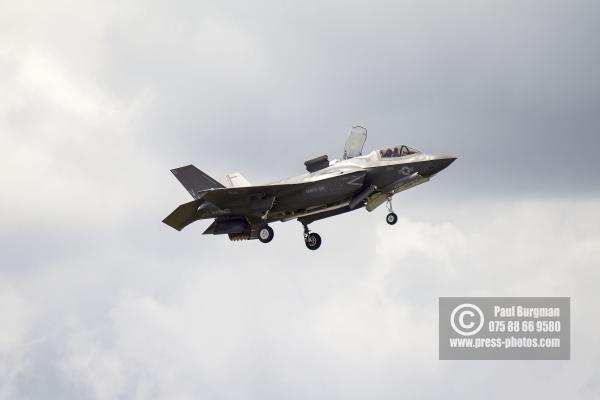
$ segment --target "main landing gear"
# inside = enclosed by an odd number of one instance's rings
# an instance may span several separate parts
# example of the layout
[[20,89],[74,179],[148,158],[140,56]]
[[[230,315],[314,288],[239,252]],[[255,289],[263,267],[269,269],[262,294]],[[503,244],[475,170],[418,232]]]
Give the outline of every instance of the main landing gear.
[[268,225],[264,225],[263,227],[259,229],[258,234],[258,239],[263,243],[268,243],[272,240],[274,236],[274,232],[272,228]]
[[392,205],[392,198],[390,195],[387,199],[387,207],[389,212],[386,217],[386,222],[390,225],[395,225],[398,219],[397,215],[393,212]]
[[307,225],[303,225],[304,227],[304,236],[305,244],[309,250],[317,250],[320,246],[322,241],[320,235],[309,230]]
[[[308,226],[303,224],[304,230],[304,239],[306,247],[311,250],[316,250],[320,247],[322,240],[319,234],[312,232],[308,229]],[[263,225],[258,231],[257,236],[260,242],[264,243],[268,243],[272,240],[274,236],[274,232],[272,228],[268,225]]]

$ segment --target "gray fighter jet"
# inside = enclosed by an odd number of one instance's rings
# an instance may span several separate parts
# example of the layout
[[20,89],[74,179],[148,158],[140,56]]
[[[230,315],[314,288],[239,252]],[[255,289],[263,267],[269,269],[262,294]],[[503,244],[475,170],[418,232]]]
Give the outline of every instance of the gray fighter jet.
[[427,182],[433,176],[451,164],[457,158],[450,156],[433,156],[404,145],[389,146],[363,155],[362,150],[367,137],[367,129],[356,125],[350,131],[341,160],[331,160],[325,155],[304,162],[308,172],[304,174],[262,186],[252,186],[240,173],[231,173],[217,181],[192,165],[170,170],[195,200],[178,206],[163,222],[177,230],[181,230],[190,223],[202,219],[215,219],[203,233],[216,235],[227,234],[231,240],[242,240],[257,239],[264,243],[270,242],[275,235],[269,223],[296,219],[303,225],[305,245],[312,250],[319,249],[322,238],[316,233],[309,230],[308,225],[315,221],[363,208],[370,212],[386,202],[389,212],[386,217],[387,224],[394,225],[397,221],[397,216],[392,209],[392,198],[394,194]]

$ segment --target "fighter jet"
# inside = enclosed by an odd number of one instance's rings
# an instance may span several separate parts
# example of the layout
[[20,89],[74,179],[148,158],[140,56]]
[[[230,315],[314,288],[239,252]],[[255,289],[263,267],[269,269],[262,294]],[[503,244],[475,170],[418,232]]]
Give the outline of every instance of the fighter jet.
[[257,239],[266,244],[274,238],[274,232],[269,224],[276,221],[298,220],[302,225],[306,247],[311,250],[319,249],[322,241],[320,235],[309,230],[309,223],[363,208],[370,212],[387,202],[388,213],[385,221],[393,226],[398,218],[392,207],[392,199],[395,194],[426,182],[436,174],[450,165],[456,158],[452,156],[427,154],[405,145],[387,146],[364,155],[362,151],[367,137],[367,130],[359,125],[350,130],[341,159],[330,160],[324,155],[304,162],[307,173],[265,185],[253,186],[239,173],[230,173],[217,181],[192,165],[170,170],[194,199],[176,208],[163,222],[179,231],[194,221],[205,219],[215,219],[202,234],[227,235],[231,241]]

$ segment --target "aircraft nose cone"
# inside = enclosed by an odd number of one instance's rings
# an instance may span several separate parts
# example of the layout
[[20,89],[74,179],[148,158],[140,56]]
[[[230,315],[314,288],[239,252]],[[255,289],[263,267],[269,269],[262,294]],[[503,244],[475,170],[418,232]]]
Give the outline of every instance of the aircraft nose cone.
[[456,160],[458,158],[451,156],[438,156],[433,160],[431,161],[430,170],[430,175],[433,175],[441,171],[446,168]]
[[452,156],[444,156],[439,159],[440,171],[444,169],[454,162],[457,158]]

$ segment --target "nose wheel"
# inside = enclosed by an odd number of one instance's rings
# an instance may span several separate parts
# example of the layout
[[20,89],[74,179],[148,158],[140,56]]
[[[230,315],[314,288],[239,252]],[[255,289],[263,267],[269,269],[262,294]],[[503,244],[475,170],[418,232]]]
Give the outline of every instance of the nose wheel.
[[258,232],[258,239],[263,243],[268,243],[272,240],[274,236],[274,232],[272,228],[270,226],[266,225],[265,224]]
[[305,243],[308,249],[313,250],[317,250],[320,246],[322,241],[320,235],[316,233],[309,233],[305,238]]
[[320,246],[322,241],[320,235],[316,233],[310,231],[306,225],[304,225],[304,238],[306,247],[311,250],[317,250]]
[[392,212],[390,213],[388,213],[386,217],[386,222],[390,225],[394,225],[397,221],[398,218],[396,214]]
[[390,225],[395,225],[398,219],[397,215],[393,212],[392,203],[392,196],[387,197],[387,207],[389,212],[386,217],[386,222]]

